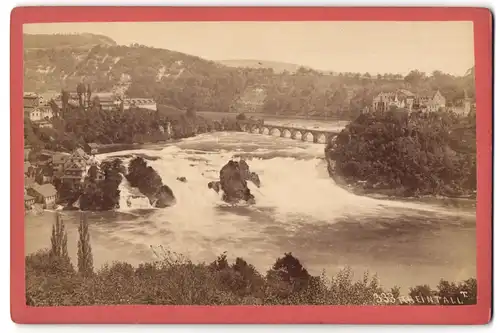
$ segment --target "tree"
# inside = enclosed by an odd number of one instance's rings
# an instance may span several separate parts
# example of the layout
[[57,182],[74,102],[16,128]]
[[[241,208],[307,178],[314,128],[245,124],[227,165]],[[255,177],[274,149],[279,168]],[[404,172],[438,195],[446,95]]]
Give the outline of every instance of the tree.
[[65,226],[60,215],[61,214],[57,214],[56,221],[52,227],[51,246],[50,254],[55,257],[63,258],[69,262],[69,257],[67,247],[67,234],[65,230]]
[[426,74],[423,72],[416,70],[412,70],[408,75],[404,77],[404,79],[405,81],[413,86],[420,84],[425,78]]
[[68,108],[69,100],[69,94],[66,90],[62,90],[61,93],[62,111],[63,116],[66,116]]
[[83,83],[79,83],[76,89],[79,100],[79,106],[82,107],[84,106],[84,95],[86,92],[86,88],[84,84]]
[[87,277],[93,274],[93,259],[91,246],[90,241],[90,237],[88,229],[88,222],[85,214],[82,212],[80,219],[80,224],[78,229],[79,233],[78,248],[78,270],[80,274]]
[[87,106],[90,107],[91,101],[91,96],[92,94],[91,89],[91,85],[89,84],[87,84],[86,93],[86,98]]
[[302,265],[298,259],[294,257],[291,253],[285,253],[283,257],[277,259],[271,270],[267,271],[267,278],[270,279],[277,277],[282,281],[288,283],[293,286],[293,290],[297,291],[305,289],[309,283],[312,276],[308,272]]

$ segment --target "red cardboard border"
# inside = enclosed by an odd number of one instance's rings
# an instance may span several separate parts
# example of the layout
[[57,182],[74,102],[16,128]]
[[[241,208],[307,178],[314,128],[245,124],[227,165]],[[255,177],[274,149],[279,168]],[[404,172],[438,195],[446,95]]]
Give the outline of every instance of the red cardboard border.
[[[11,249],[11,313],[13,321],[19,323],[141,323],[326,323],[349,324],[485,324],[491,319],[492,253],[492,13],[486,8],[401,8],[293,7],[17,7],[11,13]],[[29,23],[79,22],[194,21],[321,21],[366,21],[472,21],[474,25],[477,121],[478,187],[477,218],[477,262],[478,304],[473,306],[221,306],[126,306],[54,307],[27,307],[25,300],[24,251],[24,213],[22,184],[23,180],[23,114],[22,110],[23,48],[22,24]]]

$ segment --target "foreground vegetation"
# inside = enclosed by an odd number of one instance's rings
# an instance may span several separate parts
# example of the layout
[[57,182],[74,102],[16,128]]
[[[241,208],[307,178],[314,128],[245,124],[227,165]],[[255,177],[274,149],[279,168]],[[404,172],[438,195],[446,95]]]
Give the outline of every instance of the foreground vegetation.
[[365,190],[401,196],[438,195],[454,197],[475,196],[477,183],[476,176],[476,128],[474,114],[464,118],[447,112],[425,113],[417,112],[409,113],[404,110],[393,110],[385,113],[369,113],[363,114],[350,124],[335,138],[328,143],[325,151],[332,175]]
[[286,253],[263,275],[243,259],[238,257],[233,263],[228,262],[226,254],[220,256],[212,263],[194,263],[187,258],[160,248],[154,252],[159,260],[134,267],[126,262],[115,262],[94,271],[92,251],[86,218],[82,215],[79,230],[77,269],[70,262],[67,246],[67,236],[63,222],[59,216],[53,227],[50,249],[26,256],[26,298],[29,306],[105,305],[128,304],[172,305],[296,305],[300,304],[315,305],[382,305],[386,304],[443,305],[476,304],[476,279],[470,279],[457,284],[442,280],[435,290],[426,285],[411,288],[408,293],[402,293],[397,286],[387,291],[382,288],[377,278],[365,274],[362,280],[354,281],[352,271],[346,267],[330,280],[324,275],[313,277],[291,253]]

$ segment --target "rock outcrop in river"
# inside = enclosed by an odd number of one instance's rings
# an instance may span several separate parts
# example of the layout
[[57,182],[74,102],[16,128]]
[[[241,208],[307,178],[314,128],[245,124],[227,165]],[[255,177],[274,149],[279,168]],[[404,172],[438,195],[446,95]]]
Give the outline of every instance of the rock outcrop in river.
[[148,198],[152,206],[158,208],[163,208],[171,206],[177,202],[173,192],[167,185],[163,184],[162,180],[158,173],[151,167],[147,165],[146,161],[141,157],[135,157],[129,164],[128,173],[126,177],[132,187],[138,188],[140,192]]
[[[166,185],[162,185],[158,191],[153,198],[154,202],[152,204],[154,207],[159,208],[164,208],[172,206],[176,203],[176,200],[172,190]],[[150,201],[151,203],[151,199],[150,197]]]
[[230,203],[236,203],[241,201],[245,201],[248,203],[254,203],[255,199],[247,185],[247,180],[254,182],[257,187],[260,187],[260,180],[257,174],[250,171],[248,164],[243,160],[238,162],[234,161],[229,161],[220,171],[220,181],[215,181],[208,184],[209,188],[213,189],[218,193],[221,189],[223,192],[223,201]]

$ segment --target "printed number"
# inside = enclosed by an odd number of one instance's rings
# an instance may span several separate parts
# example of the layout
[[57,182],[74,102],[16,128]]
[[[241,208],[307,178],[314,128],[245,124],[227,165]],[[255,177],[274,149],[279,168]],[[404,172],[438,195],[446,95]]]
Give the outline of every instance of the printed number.
[[396,300],[393,294],[391,293],[383,293],[379,295],[379,294],[376,293],[372,295],[375,299],[375,300],[377,303],[394,304],[396,303]]
[[375,298],[376,303],[382,303],[382,299],[381,296],[376,293],[374,294],[373,295],[374,299]]

